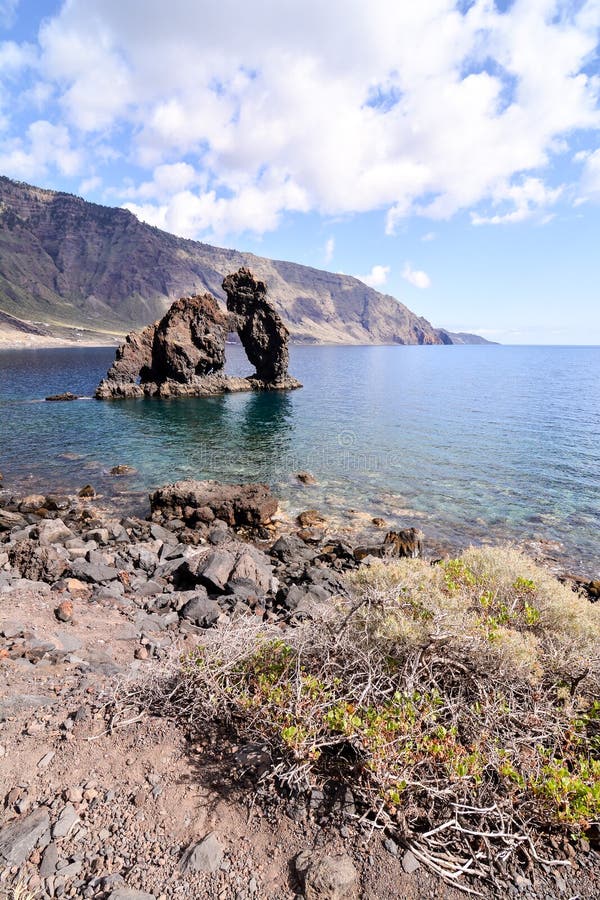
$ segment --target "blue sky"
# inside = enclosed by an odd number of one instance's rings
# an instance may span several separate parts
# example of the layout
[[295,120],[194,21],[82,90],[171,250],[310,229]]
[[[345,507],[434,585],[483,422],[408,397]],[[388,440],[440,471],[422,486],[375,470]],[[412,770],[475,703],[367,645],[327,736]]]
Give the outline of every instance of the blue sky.
[[126,206],[142,219],[176,234],[355,275],[401,300],[437,325],[476,332],[506,343],[600,343],[600,70],[598,59],[600,0],[458,0],[420,0],[419,4],[389,0],[222,0],[217,4],[208,0],[0,0],[0,173],[41,186],[73,192],[97,203]]

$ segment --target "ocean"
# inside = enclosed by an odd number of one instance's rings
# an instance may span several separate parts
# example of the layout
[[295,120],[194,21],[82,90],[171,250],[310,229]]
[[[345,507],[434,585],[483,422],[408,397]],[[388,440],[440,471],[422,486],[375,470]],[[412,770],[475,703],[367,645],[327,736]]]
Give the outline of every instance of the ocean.
[[[289,371],[305,384],[301,391],[233,394],[214,398],[101,402],[88,399],[70,403],[38,403],[47,395],[69,390],[89,398],[115,356],[112,348],[0,350],[0,465],[5,489],[29,492],[73,491],[88,483],[119,504],[146,512],[148,491],[162,484],[185,478],[211,478],[230,481],[266,480],[281,499],[285,515],[316,507],[339,525],[369,534],[374,516],[382,518],[392,527],[418,526],[435,547],[460,547],[472,543],[515,541],[540,544],[572,569],[598,578],[600,567],[600,347],[423,346],[345,347],[336,346],[293,346]],[[242,375],[251,372],[240,345],[229,345],[227,371]],[[110,468],[122,463],[136,470],[128,477],[110,476]],[[311,471],[318,484],[304,487],[294,475],[299,471]]]

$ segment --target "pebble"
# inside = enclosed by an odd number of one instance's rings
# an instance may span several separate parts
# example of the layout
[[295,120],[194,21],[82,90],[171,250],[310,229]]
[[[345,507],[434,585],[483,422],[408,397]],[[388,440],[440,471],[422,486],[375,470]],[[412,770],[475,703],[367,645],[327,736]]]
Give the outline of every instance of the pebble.
[[58,620],[66,623],[72,621],[73,613],[74,609],[72,601],[68,599],[64,599],[55,610],[55,615]]
[[45,769],[49,766],[53,759],[55,755],[55,751],[51,750],[46,752],[43,757],[39,760],[38,764],[38,768]]

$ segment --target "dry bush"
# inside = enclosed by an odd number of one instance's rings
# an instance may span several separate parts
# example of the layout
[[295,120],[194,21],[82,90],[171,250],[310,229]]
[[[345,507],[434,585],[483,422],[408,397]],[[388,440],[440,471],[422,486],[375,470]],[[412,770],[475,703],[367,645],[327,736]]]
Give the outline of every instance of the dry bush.
[[194,728],[209,722],[230,724],[237,738],[268,745],[277,781],[298,791],[333,782],[345,784],[373,822],[391,829],[421,860],[447,879],[456,880],[465,872],[493,880],[497,870],[517,848],[537,860],[543,834],[554,831],[583,832],[600,822],[600,609],[569,590],[512,548],[471,550],[434,568],[416,559],[362,568],[352,580],[351,598],[333,603],[325,620],[285,630],[243,621],[210,633],[151,690],[154,707],[181,716]]
[[4,889],[4,892],[0,893],[0,900],[36,900],[39,894],[33,893],[21,882],[19,882],[9,888]]

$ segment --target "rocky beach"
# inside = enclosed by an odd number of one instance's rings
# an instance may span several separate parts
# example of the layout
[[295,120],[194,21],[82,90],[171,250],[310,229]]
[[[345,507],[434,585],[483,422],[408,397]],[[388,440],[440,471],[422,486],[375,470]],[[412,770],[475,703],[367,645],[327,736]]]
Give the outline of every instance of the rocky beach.
[[[259,745],[237,745],[231,735],[178,722],[136,702],[130,686],[150,681],[170,661],[190,651],[209,631],[230,629],[235,622],[272,623],[284,633],[304,623],[319,628],[330,604],[348,592],[347,577],[377,559],[421,556],[423,536],[415,530],[386,534],[374,547],[357,547],[331,531],[317,510],[306,510],[295,523],[273,522],[279,504],[266,485],[192,482],[169,484],[151,494],[148,517],[116,515],[88,484],[75,496],[14,496],[6,486],[0,498],[0,663],[4,681],[0,703],[0,778],[4,811],[0,831],[1,891],[20,884],[28,897],[79,897],[142,900],[177,897],[251,898],[452,897],[461,895],[421,865],[414,855],[365,820],[351,793],[334,800],[315,789],[309,796],[274,792],[272,783],[261,788],[260,776],[270,763]],[[505,896],[597,897],[598,845],[583,838],[574,844],[566,837],[555,845],[565,862],[535,873],[506,874]]]

